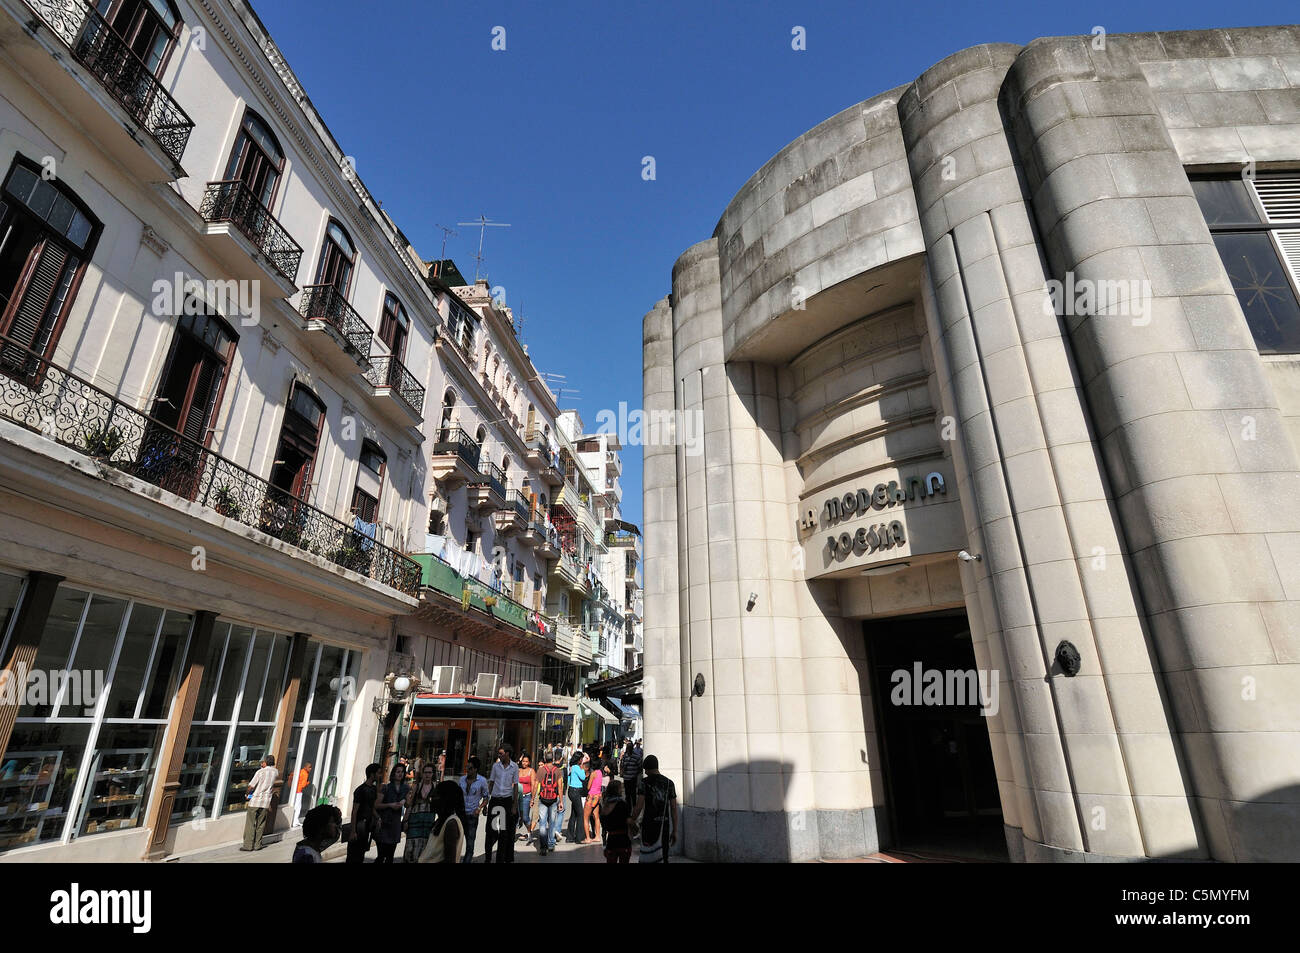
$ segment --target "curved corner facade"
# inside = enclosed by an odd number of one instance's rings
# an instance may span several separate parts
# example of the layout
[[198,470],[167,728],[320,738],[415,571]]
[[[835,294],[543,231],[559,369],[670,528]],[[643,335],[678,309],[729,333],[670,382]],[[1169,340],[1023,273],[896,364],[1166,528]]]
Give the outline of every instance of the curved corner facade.
[[672,269],[672,293],[644,318],[645,401],[648,420],[674,421],[645,450],[645,748],[680,785],[685,854],[713,860],[814,860],[907,849],[1028,861],[1178,859],[1268,861],[1300,860],[1300,161],[1300,27],[1048,39],[972,47],[816,126],[758,170],[725,210],[713,237],[688,249]]

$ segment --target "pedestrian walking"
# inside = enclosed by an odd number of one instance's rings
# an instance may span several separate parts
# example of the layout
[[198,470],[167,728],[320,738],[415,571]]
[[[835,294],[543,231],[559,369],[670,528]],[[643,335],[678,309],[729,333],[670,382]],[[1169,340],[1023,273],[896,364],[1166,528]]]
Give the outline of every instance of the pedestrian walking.
[[296,780],[294,793],[297,798],[297,815],[302,823],[305,819],[306,815],[312,808],[312,794],[315,786],[311,784],[311,774],[313,766],[311,762],[305,762],[299,771]]
[[537,792],[539,813],[537,833],[540,854],[544,856],[550,851],[555,851],[564,806],[563,799],[564,777],[562,748],[557,747],[552,748],[553,761],[543,765],[538,775]]
[[377,806],[379,821],[375,836],[377,848],[377,863],[392,863],[397,846],[401,839],[403,815],[407,799],[411,789],[406,779],[407,765],[400,761],[391,769],[388,783],[384,787]]
[[575,752],[570,760],[566,782],[570,814],[567,828],[569,843],[583,844],[583,800],[586,781],[586,773],[582,766],[580,753]]
[[625,796],[625,790],[621,780],[615,779],[610,781],[607,792],[603,795],[600,807],[600,818],[607,836],[604,851],[607,863],[630,863],[631,845],[629,826],[631,811]]
[[275,760],[274,756],[268,756],[250,781],[247,791],[248,799],[244,837],[240,851],[260,850],[264,846],[262,842],[274,792],[274,785],[280,776],[274,767]]
[[644,777],[636,805],[632,812],[634,824],[639,828],[641,841],[639,863],[668,863],[670,848],[676,844],[679,819],[675,786],[671,780],[659,773],[657,757],[652,755],[643,759]]
[[363,863],[377,827],[378,782],[382,771],[382,765],[373,762],[366,769],[364,782],[353,793],[353,807],[351,819],[351,829],[348,840],[347,863]]
[[525,754],[520,760],[518,780],[520,791],[519,803],[520,811],[518,826],[523,826],[522,838],[526,846],[531,841],[534,830],[532,819],[532,806],[537,777],[537,772],[531,767],[531,759]]
[[303,839],[298,842],[291,859],[291,863],[323,863],[322,852],[339,839],[343,816],[337,807],[330,805],[321,805],[308,812],[304,817],[302,827]]
[[[468,824],[463,791],[458,781],[444,781],[437,784],[434,796],[435,816],[427,842],[418,857],[418,863],[444,863],[453,864],[462,861],[462,854],[467,844],[466,830]],[[468,852],[463,860],[468,862]]]
[[600,819],[598,810],[605,777],[599,761],[591,761],[587,793],[584,803],[584,832],[588,840],[600,839],[601,835]]
[[464,801],[462,812],[464,827],[465,850],[462,863],[472,863],[473,855],[478,829],[479,818],[487,809],[487,800],[489,791],[488,782],[479,773],[480,762],[477,756],[470,756],[467,765],[467,774],[459,779],[458,784]]
[[515,799],[519,776],[519,766],[511,760],[512,750],[507,744],[498,748],[497,757],[491,768],[488,787],[488,823],[485,838],[485,863],[491,863],[493,848],[498,850],[497,863],[512,863],[513,858],[517,811]]
[[620,762],[620,774],[625,791],[625,798],[629,805],[635,805],[638,792],[638,785],[642,770],[642,759],[637,753],[631,739],[629,738]]
[[423,852],[435,820],[436,795],[435,768],[431,763],[422,765],[419,780],[408,794],[405,827],[406,838],[404,850],[404,862],[409,863],[417,862]]

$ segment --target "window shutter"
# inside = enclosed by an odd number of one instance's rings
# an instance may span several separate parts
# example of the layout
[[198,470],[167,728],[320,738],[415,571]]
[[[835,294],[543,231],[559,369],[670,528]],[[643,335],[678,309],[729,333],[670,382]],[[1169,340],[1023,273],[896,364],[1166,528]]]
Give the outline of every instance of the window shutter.
[[1300,222],[1300,172],[1262,174],[1252,180],[1258,197],[1270,223],[1283,223]]
[[7,332],[9,337],[16,342],[34,350],[41,350],[47,341],[47,329],[43,327],[60,286],[60,279],[68,256],[64,250],[56,245],[45,243],[35,252],[37,260],[31,271],[30,277],[20,292],[20,298],[14,310],[13,320]]
[[184,436],[198,443],[203,443],[215,394],[219,371],[218,365],[213,360],[201,360],[199,364],[193,396],[184,421],[182,423],[182,432]]
[[1279,173],[1265,173],[1251,180],[1261,205],[1270,224],[1293,224],[1299,226],[1291,228],[1277,228],[1273,230],[1282,257],[1296,284],[1300,288],[1300,172],[1283,172]]

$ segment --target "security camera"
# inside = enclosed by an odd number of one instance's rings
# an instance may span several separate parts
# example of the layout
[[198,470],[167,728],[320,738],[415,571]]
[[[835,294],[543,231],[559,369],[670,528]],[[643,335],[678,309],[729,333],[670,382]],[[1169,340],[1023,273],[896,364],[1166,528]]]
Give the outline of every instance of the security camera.
[[962,550],[956,555],[962,562],[982,561],[982,557],[980,554],[972,555],[967,550]]

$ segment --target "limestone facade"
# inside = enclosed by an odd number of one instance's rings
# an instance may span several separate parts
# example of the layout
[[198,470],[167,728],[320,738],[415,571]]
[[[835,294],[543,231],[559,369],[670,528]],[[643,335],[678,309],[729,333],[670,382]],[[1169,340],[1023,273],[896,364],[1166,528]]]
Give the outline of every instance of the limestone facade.
[[[798,860],[862,855],[893,843],[888,797],[866,621],[964,610],[976,663],[997,681],[1001,706],[986,721],[1009,857],[1018,860],[1300,860],[1300,427],[1299,349],[1300,209],[1279,199],[1300,185],[1300,26],[1050,39],[972,47],[818,125],[765,163],[724,210],[714,235],[677,259],[670,293],[644,317],[645,411],[702,418],[700,448],[662,440],[645,447],[645,748],[680,785],[686,854],[709,859]],[[1215,197],[1237,196],[1273,269],[1261,280],[1224,226]],[[1078,654],[1077,674],[1063,668],[1062,643]]]

